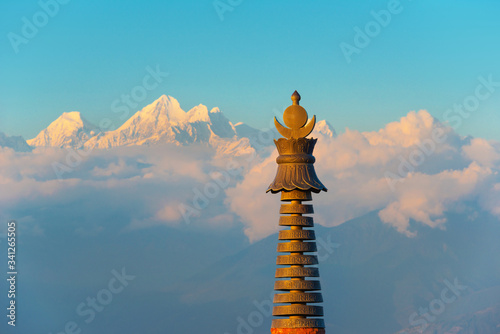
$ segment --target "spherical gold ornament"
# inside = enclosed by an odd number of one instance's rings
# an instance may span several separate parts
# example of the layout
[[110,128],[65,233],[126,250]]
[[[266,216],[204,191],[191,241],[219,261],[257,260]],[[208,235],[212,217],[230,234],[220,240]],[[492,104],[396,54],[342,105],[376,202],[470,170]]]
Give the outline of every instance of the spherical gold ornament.
[[305,109],[299,105],[291,105],[284,111],[283,118],[285,125],[292,129],[298,129],[302,127],[307,123],[308,117],[307,113]]

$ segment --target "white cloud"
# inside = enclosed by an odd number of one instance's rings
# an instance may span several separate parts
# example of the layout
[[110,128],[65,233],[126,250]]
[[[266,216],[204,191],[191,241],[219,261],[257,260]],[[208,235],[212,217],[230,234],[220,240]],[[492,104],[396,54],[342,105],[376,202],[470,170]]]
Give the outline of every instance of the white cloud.
[[430,138],[431,136],[432,129],[437,125],[434,118],[426,110],[421,110],[417,112],[413,111],[409,112],[406,116],[401,118],[400,121],[387,124],[385,128],[380,130],[377,132],[368,132],[364,133],[365,137],[369,140],[370,144],[376,146],[383,143],[389,146],[409,147],[415,145],[424,138]]
[[397,230],[410,236],[415,234],[409,231],[409,221],[411,219],[429,226],[433,228],[438,227],[444,229],[446,221],[444,213],[459,201],[471,199],[482,192],[484,183],[493,172],[488,168],[482,167],[474,162],[469,166],[462,170],[447,170],[437,174],[431,175],[416,173],[408,175],[403,186],[398,188],[396,200],[391,202],[383,209],[379,213],[380,218],[384,222],[394,226]]
[[[94,149],[59,179],[53,168],[53,162],[66,163],[71,151],[57,148],[36,148],[33,152],[23,153],[0,147],[0,219],[5,220],[29,216],[32,224],[45,233],[50,230],[49,223],[41,223],[47,217],[60,217],[61,223],[71,225],[74,217],[89,222],[87,226],[75,225],[75,233],[83,234],[105,233],[112,222],[118,230],[128,230],[163,225],[191,228],[226,228],[242,222],[245,233],[251,241],[256,241],[278,230],[280,196],[264,193],[276,174],[276,150],[268,157],[269,148],[260,149],[262,155],[220,156],[215,150],[202,145],[186,146],[155,145],[123,147],[106,150]],[[330,191],[314,196],[315,221],[326,226],[334,226],[374,210],[380,210],[380,219],[408,236],[414,235],[410,221],[436,228],[446,228],[446,212],[466,203],[477,203],[477,209],[485,210],[500,217],[500,179],[498,175],[500,164],[500,143],[477,138],[461,138],[449,127],[445,127],[425,111],[408,113],[408,115],[378,131],[362,132],[348,129],[335,137],[316,131],[312,135],[319,138],[315,151],[317,175]],[[181,207],[190,208],[188,220]],[[387,180],[388,171],[397,178]],[[435,141],[436,133],[444,140]]]
[[251,169],[245,176],[243,181],[233,188],[229,188],[226,192],[227,196],[226,201],[229,206],[230,210],[239,216],[245,225],[245,233],[249,238],[251,242],[261,239],[277,231],[278,225],[277,225],[279,214],[279,195],[266,194],[267,187],[272,181],[276,172],[276,161],[277,153],[275,153]]
[[[494,214],[499,214],[498,203],[483,194],[490,193],[498,196],[500,192],[492,190],[492,180],[497,179],[499,147],[497,143],[486,142],[481,139],[468,140],[457,135],[451,127],[446,127],[431,116],[427,111],[409,113],[398,122],[392,122],[379,131],[361,133],[347,128],[344,133],[332,138],[316,134],[319,138],[314,154],[316,158],[315,168],[320,179],[330,191],[314,196],[315,221],[326,226],[334,226],[374,210],[380,210],[380,219],[408,236],[413,236],[410,225],[410,220],[436,228],[445,228],[445,214],[461,202],[477,199],[483,208]],[[228,190],[227,201],[232,211],[239,215],[246,227],[245,232],[252,242],[276,231],[280,197],[264,194],[265,188],[274,178],[277,166],[273,156],[254,167],[236,188]],[[392,173],[397,179],[387,179],[387,172]]]
[[473,138],[468,146],[466,145],[462,148],[464,157],[471,160],[471,161],[475,161],[482,165],[489,167],[493,167],[499,163],[500,159],[500,143],[492,141],[488,141],[484,139],[480,138]]

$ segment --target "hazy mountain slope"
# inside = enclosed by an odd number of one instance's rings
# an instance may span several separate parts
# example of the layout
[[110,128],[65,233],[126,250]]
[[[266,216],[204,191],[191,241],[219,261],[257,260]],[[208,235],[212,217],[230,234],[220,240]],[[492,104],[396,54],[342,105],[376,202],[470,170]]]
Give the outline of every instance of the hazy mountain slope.
[[[242,231],[225,232],[193,229],[187,226],[181,230],[161,226],[132,233],[116,233],[108,227],[98,236],[75,235],[72,231],[79,225],[70,219],[71,213],[67,211],[64,222],[45,230],[43,236],[24,236],[19,256],[23,258],[24,286],[19,301],[37,322],[20,322],[19,330],[57,332],[72,318],[86,331],[96,334],[140,332],[144,323],[151,324],[150,334],[173,332],[220,334],[235,334],[239,333],[268,334],[271,321],[270,311],[275,267],[277,235],[273,235],[247,247]],[[409,316],[420,308],[429,308],[430,302],[441,297],[445,280],[452,282],[455,278],[468,288],[428,325],[437,334],[454,333],[451,329],[455,327],[470,330],[457,333],[485,334],[498,319],[495,307],[500,286],[500,266],[498,238],[500,231],[499,220],[481,213],[475,220],[467,220],[468,214],[447,215],[451,222],[448,231],[420,228],[418,237],[410,239],[379,221],[376,212],[332,228],[316,226],[327,331],[340,334],[374,333],[380,334],[394,333],[410,327]],[[123,267],[136,278],[124,292],[113,296],[113,302],[88,325],[74,313],[79,303],[106,287],[111,269]],[[38,318],[41,305],[51,306],[51,317]],[[61,268],[56,273],[45,265],[47,255]],[[73,255],[69,258],[58,251],[64,249]],[[119,223],[124,217],[117,217],[113,224]],[[494,254],[485,260],[483,254]],[[59,303],[47,303],[51,299]],[[61,278],[55,281],[54,274]]]
[[394,334],[475,334],[496,334],[500,333],[500,304],[483,309],[470,313],[459,315],[447,320],[429,324],[423,331],[420,327],[413,327],[402,330]]
[[[131,328],[144,325],[142,321],[137,321],[138,314],[146,313],[145,322],[150,317],[157,318],[151,324],[162,324],[163,312],[168,311],[163,306],[176,300],[171,293],[162,292],[225,257],[241,250],[248,246],[247,238],[237,229],[217,231],[188,228],[182,230],[161,226],[151,229],[138,230],[124,233],[117,232],[116,227],[123,223],[125,217],[109,217],[107,226],[99,234],[74,233],[75,228],[90,229],[93,221],[80,217],[73,217],[71,212],[60,209],[61,223],[44,230],[43,235],[36,235],[25,233],[19,243],[19,257],[25,259],[18,267],[24,271],[23,286],[16,300],[32,321],[19,321],[16,327],[21,333],[60,333],[67,321],[75,321],[82,328],[82,332],[97,334],[104,333],[132,333]],[[100,290],[107,287],[113,269],[120,271],[123,267],[128,274],[136,277],[124,291],[113,296],[112,304],[106,306],[105,311],[96,314],[96,319],[87,325],[85,318],[75,314],[76,307],[88,297],[95,297]],[[48,265],[49,262],[58,264],[57,271]],[[129,309],[137,314],[133,316],[127,313]],[[164,303],[161,308],[155,308],[157,303]],[[0,287],[5,288],[6,284],[0,281]],[[167,327],[162,327],[163,332],[168,332]],[[38,220],[44,220],[47,216],[39,217]],[[127,319],[137,319],[131,323]],[[153,328],[147,333],[155,333]],[[146,304],[140,305],[144,299]]]
[[[492,257],[486,266],[482,259],[485,253],[500,254],[500,247],[495,239],[500,235],[500,225],[497,219],[485,214],[470,222],[465,215],[449,215],[450,223],[448,231],[419,228],[419,236],[410,239],[379,221],[377,214],[373,213],[333,228],[317,227],[321,278],[325,300],[324,305],[328,330],[338,333],[392,333],[410,326],[410,316],[421,308],[428,308],[431,301],[438,298],[446,285],[445,280],[453,284],[454,280],[468,288],[451,304],[454,308],[472,304],[465,297],[478,291],[500,286],[500,257]],[[207,313],[212,304],[233,305],[213,323],[225,323],[224,331],[234,334],[238,325],[238,317],[245,319],[257,308],[254,303],[265,303],[272,289],[274,277],[277,235],[273,235],[251,246],[247,249],[208,268],[191,279],[173,288],[170,292],[178,295],[178,303],[189,305],[192,312],[199,314]],[[271,317],[266,316],[262,325],[252,329],[257,333],[267,333]],[[182,314],[174,312],[169,321],[177,324],[180,319],[184,319]],[[483,303],[466,312],[476,312],[487,307]],[[448,313],[444,312],[437,317],[436,322],[445,319]],[[202,330],[193,323],[190,330]],[[207,333],[218,333],[214,330]]]
[[2,132],[0,132],[0,147],[6,147],[11,148],[18,152],[26,152],[31,151],[31,148],[27,143],[22,136],[8,136]]

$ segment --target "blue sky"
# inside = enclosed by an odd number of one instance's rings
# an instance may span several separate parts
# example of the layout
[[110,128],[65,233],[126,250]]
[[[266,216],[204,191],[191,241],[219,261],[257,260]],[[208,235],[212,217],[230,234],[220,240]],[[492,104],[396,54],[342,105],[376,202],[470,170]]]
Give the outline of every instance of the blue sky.
[[[388,24],[370,37],[370,43],[347,61],[340,47],[341,43],[355,45],[356,26],[363,30],[376,18],[370,13],[388,9],[390,1],[276,1],[278,2],[221,0],[229,9],[219,16],[212,1],[71,1],[59,6],[58,12],[39,27],[37,32],[15,51],[9,32],[22,36],[23,16],[30,22],[42,9],[37,1],[4,2],[0,11],[0,132],[32,138],[63,112],[77,110],[95,124],[104,118],[112,118],[117,125],[123,122],[111,107],[112,102],[141,83],[149,66],[169,73],[168,77],[138,103],[137,110],[164,94],[175,96],[185,110],[201,103],[211,107],[219,106],[233,122],[242,121],[259,128],[267,127],[276,109],[280,110],[290,104],[289,97],[295,88],[302,94],[302,106],[320,119],[327,119],[340,132],[346,127],[363,131],[376,130],[414,110],[425,109],[442,121],[444,112],[473,94],[481,77],[500,81],[499,3],[495,1],[400,1]],[[500,93],[499,88],[483,101],[456,130],[461,134],[500,140],[498,132]]]
[[[297,89],[309,114],[329,121],[339,133],[337,138],[318,133],[316,172],[329,191],[313,198],[318,237],[343,247],[321,265],[325,292],[326,307],[326,320],[342,331],[342,324],[365,325],[385,333],[384,328],[407,328],[414,311],[434,305],[443,286],[442,279],[458,279],[469,286],[473,297],[460,299],[470,310],[486,304],[500,285],[499,272],[485,253],[497,253],[500,188],[500,80],[500,1],[420,0],[384,1],[282,1],[216,0],[226,11],[218,14],[213,1],[19,0],[0,4],[0,132],[32,138],[65,111],[78,111],[95,124],[110,117],[117,126],[123,122],[113,103],[142,87],[146,78],[149,88],[128,116],[165,93],[176,98],[185,111],[201,103],[211,108],[218,106],[234,122],[242,121],[260,129],[268,126],[276,112],[289,105],[292,92]],[[267,250],[256,243],[277,231],[279,197],[264,193],[276,173],[275,155],[269,155],[269,146],[256,145],[256,153],[222,154],[204,144],[180,146],[165,144],[76,151],[54,147],[40,147],[29,153],[0,148],[0,221],[19,221],[19,327],[5,331],[6,321],[0,322],[0,333],[60,333],[69,321],[76,321],[84,333],[165,333],[167,329],[204,324],[209,333],[236,333],[239,320],[255,313],[255,303],[268,298],[273,279],[275,253],[268,253],[269,262],[259,262]],[[107,288],[113,270],[122,270],[138,278],[89,324],[76,312],[78,305]],[[453,105],[478,102],[466,116],[458,115]],[[453,120],[454,129],[435,123],[431,116]],[[169,75],[151,82],[150,72],[157,68]],[[46,20],[26,38],[26,26]],[[356,53],[346,57],[340,46],[357,47]],[[6,224],[0,224],[0,248],[4,247]],[[216,181],[217,175],[231,175],[225,186]],[[331,235],[321,232],[350,221]],[[49,4],[55,13],[50,17],[41,9]],[[234,175],[229,167],[236,161],[240,172]],[[54,166],[69,165],[61,176]],[[0,280],[0,291],[7,291],[7,280]],[[197,208],[187,217],[183,207]],[[436,130],[442,130],[441,140],[434,140]],[[461,139],[456,133],[478,137]],[[55,10],[55,1],[67,2]],[[239,269],[248,263],[248,275]],[[459,303],[450,307],[461,313]],[[344,331],[367,332],[345,327]]]

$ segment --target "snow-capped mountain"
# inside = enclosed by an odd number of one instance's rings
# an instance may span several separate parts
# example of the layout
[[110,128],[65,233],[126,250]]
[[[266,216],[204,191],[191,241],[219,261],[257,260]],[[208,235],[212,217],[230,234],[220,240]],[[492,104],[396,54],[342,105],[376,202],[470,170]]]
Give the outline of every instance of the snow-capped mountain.
[[320,134],[327,137],[336,137],[337,135],[336,131],[335,130],[328,121],[324,120],[322,120],[317,122],[314,129],[313,134],[314,135]]
[[233,125],[217,107],[209,111],[206,106],[201,104],[186,112],[181,108],[179,102],[171,96],[162,95],[159,99],[140,110],[116,130],[105,132],[91,138],[84,144],[86,148],[108,148],[120,146],[143,145],[149,145],[159,143],[173,143],[177,145],[184,145],[194,143],[205,143],[215,148],[218,154],[242,155],[252,153],[253,149],[247,138],[239,137]]
[[40,132],[36,137],[27,141],[28,144],[32,146],[48,146],[66,148],[82,148],[84,143],[99,132],[97,127],[83,118],[79,112],[75,111],[71,112],[65,112],[45,129]]
[[[38,134],[38,136],[28,141],[31,146],[53,146],[65,148],[99,148],[104,149],[121,146],[148,145],[159,143],[173,143],[177,145],[185,145],[193,143],[204,143],[214,148],[218,154],[238,155],[253,154],[255,148],[272,144],[272,140],[268,142],[261,142],[263,137],[268,139],[269,135],[276,137],[279,133],[266,134],[243,123],[232,124],[218,108],[214,108],[209,111],[206,106],[200,104],[186,112],[180,106],[179,102],[171,96],[162,95],[162,96],[136,113],[122,125],[115,130],[100,132],[98,128],[82,118],[79,112],[65,113]],[[326,121],[319,121],[315,131],[326,136],[335,136],[335,132]]]
[[213,108],[210,112],[205,105],[199,105],[186,112],[180,106],[178,101],[170,96],[164,95],[135,114],[116,130],[106,132],[92,138],[85,144],[86,147],[99,148],[107,148],[119,146],[145,145],[161,142],[172,142],[178,144],[187,144],[197,142],[206,143],[221,138],[236,140],[237,135],[233,125],[218,108]]
[[0,147],[6,147],[14,149],[14,151],[21,152],[26,152],[31,151],[31,148],[27,143],[22,136],[8,136],[2,132],[0,132]]

